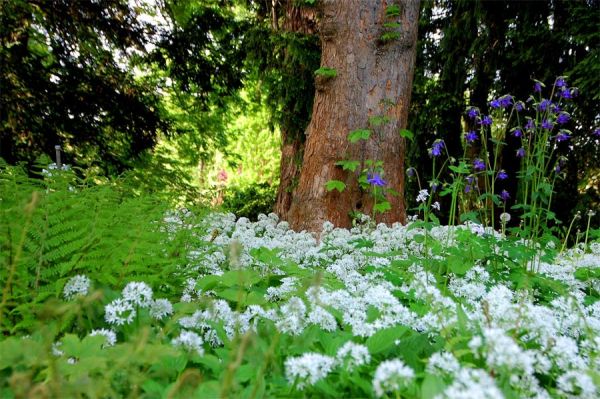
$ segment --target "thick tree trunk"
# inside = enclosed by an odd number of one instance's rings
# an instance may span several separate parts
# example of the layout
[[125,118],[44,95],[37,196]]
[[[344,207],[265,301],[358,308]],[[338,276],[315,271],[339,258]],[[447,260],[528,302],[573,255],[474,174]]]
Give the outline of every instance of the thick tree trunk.
[[277,193],[274,211],[281,219],[286,219],[289,210],[291,206],[295,190],[297,186],[301,168],[302,160],[302,154],[305,142],[297,134],[293,135],[288,132],[282,126],[281,136],[282,140],[281,149],[280,172],[280,180]]
[[[374,203],[368,192],[360,189],[357,182],[357,175],[343,170],[334,164],[339,160],[352,159],[361,161],[361,168],[365,168],[365,160],[382,160],[388,187],[397,191],[400,195],[386,197],[393,208],[378,217],[378,222],[405,222],[404,187],[404,141],[398,131],[406,126],[415,61],[419,4],[418,0],[389,1],[349,0],[342,3],[335,0],[322,0],[320,4],[319,34],[322,42],[321,66],[336,69],[337,77],[316,80],[317,87],[304,155],[300,179],[288,216],[291,226],[297,230],[320,231],[324,221],[328,220],[338,226],[349,227],[351,222],[349,212],[355,210],[370,214]],[[355,129],[371,128],[372,134],[369,140],[351,144],[347,140],[347,134]],[[342,180],[348,185],[343,192],[325,190],[325,184],[330,180]],[[388,121],[378,126],[369,125],[370,118],[386,116]],[[400,16],[386,15],[386,8],[396,5],[400,7]],[[397,21],[400,25],[389,25]]]

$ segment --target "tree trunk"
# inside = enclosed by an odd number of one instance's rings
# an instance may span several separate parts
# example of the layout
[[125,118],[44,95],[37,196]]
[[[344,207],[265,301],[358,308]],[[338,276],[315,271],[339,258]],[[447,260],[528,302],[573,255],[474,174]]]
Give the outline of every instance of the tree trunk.
[[282,125],[281,130],[281,136],[282,140],[281,147],[280,174],[280,179],[274,208],[274,212],[282,219],[286,219],[289,210],[291,206],[294,193],[298,183],[302,160],[302,154],[305,142],[297,135],[290,134]]
[[[349,0],[343,3],[333,0],[320,1],[319,35],[322,43],[321,67],[335,68],[337,75],[331,78],[317,77],[315,97],[311,121],[307,130],[307,139],[299,183],[288,216],[291,226],[297,230],[320,231],[324,221],[330,220],[335,226],[349,227],[351,223],[349,212],[355,210],[368,214],[372,213],[373,201],[368,192],[360,189],[356,173],[345,171],[334,163],[346,159],[361,161],[361,169],[366,167],[365,160],[382,160],[388,187],[398,191],[398,196],[386,195],[393,208],[377,217],[378,221],[388,223],[405,221],[404,188],[404,140],[398,131],[406,126],[415,61],[419,4],[418,0],[389,1]],[[348,133],[355,129],[372,129],[371,139],[351,144],[347,141]],[[346,182],[346,189],[342,192],[326,190],[325,185],[329,180],[340,180]],[[385,124],[373,123],[372,117],[387,118]],[[399,5],[400,15],[385,14]]]

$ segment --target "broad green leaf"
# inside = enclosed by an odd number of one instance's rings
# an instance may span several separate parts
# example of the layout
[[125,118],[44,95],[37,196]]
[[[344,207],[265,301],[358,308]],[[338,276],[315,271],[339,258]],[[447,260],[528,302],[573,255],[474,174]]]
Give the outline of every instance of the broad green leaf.
[[351,143],[355,143],[360,140],[366,140],[370,138],[371,132],[369,129],[358,129],[349,133],[348,138],[348,139]]
[[373,209],[374,211],[379,213],[383,213],[389,210],[391,210],[391,206],[389,202],[387,201],[383,201],[385,202],[381,202],[374,205]]
[[343,192],[346,187],[346,183],[336,180],[330,180],[325,184],[327,191],[329,191],[336,190],[340,192]]
[[314,71],[315,75],[322,76],[329,78],[333,78],[337,76],[337,73],[336,69],[327,67],[322,67]]
[[404,138],[411,140],[409,141],[414,141],[414,135],[410,130],[406,129],[401,129],[399,132],[400,136]]
[[341,166],[343,170],[348,170],[353,172],[357,169],[360,164],[360,162],[355,160],[343,160],[335,163],[335,165],[340,166]]
[[375,354],[380,353],[387,350],[396,345],[395,341],[402,337],[409,329],[404,326],[397,326],[378,331],[373,335],[367,339],[366,344],[371,354]]
[[421,387],[421,399],[431,399],[437,396],[443,392],[446,387],[445,383],[441,377],[429,374],[426,374]]

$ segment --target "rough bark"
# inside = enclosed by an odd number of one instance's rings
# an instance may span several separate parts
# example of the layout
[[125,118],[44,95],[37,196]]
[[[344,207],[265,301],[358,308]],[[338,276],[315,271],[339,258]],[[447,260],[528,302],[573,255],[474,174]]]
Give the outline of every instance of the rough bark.
[[[337,161],[345,159],[359,160],[363,163],[369,159],[382,161],[388,186],[399,192],[397,196],[388,195],[392,210],[378,216],[378,221],[388,223],[405,221],[404,188],[404,141],[398,131],[406,126],[415,61],[419,4],[418,0],[390,1],[348,0],[343,3],[333,0],[320,1],[319,35],[322,43],[321,67],[335,68],[338,76],[327,79],[318,79],[311,121],[307,130],[307,139],[299,183],[288,216],[291,226],[297,230],[320,231],[324,221],[328,220],[338,226],[349,227],[351,223],[349,212],[355,210],[371,214],[373,202],[369,194],[359,188],[356,175],[334,165]],[[347,140],[348,132],[364,128],[372,128],[372,138],[351,145]],[[325,184],[330,180],[342,180],[348,185],[343,192],[326,191]],[[393,29],[400,35],[392,40],[382,40],[382,35],[391,30],[383,24],[398,21],[401,26]],[[379,126],[369,126],[369,117],[386,116],[390,121]],[[400,15],[395,18],[386,17],[386,8],[394,4],[400,6]]]

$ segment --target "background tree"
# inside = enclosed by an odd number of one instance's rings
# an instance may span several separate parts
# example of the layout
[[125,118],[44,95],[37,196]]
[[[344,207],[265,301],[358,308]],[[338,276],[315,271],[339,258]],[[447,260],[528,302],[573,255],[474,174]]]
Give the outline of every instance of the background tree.
[[[340,8],[336,1],[322,1],[318,3],[319,13],[318,31],[322,46],[321,69],[330,72],[317,78],[316,91],[311,120],[307,130],[307,139],[299,183],[288,216],[289,223],[296,229],[319,230],[326,219],[339,226],[350,226],[350,211],[372,212],[373,201],[368,192],[359,188],[357,175],[345,171],[334,163],[344,159],[360,160],[362,171],[368,159],[382,161],[387,183],[400,192],[398,196],[387,195],[392,208],[379,218],[385,222],[404,221],[405,213],[403,196],[404,176],[404,141],[398,131],[406,125],[415,58],[419,2],[415,1],[393,2],[387,8],[383,2],[353,1]],[[349,145],[347,137],[352,130],[371,128],[376,139]],[[347,189],[342,192],[326,190],[326,183],[331,180],[345,181]]]

